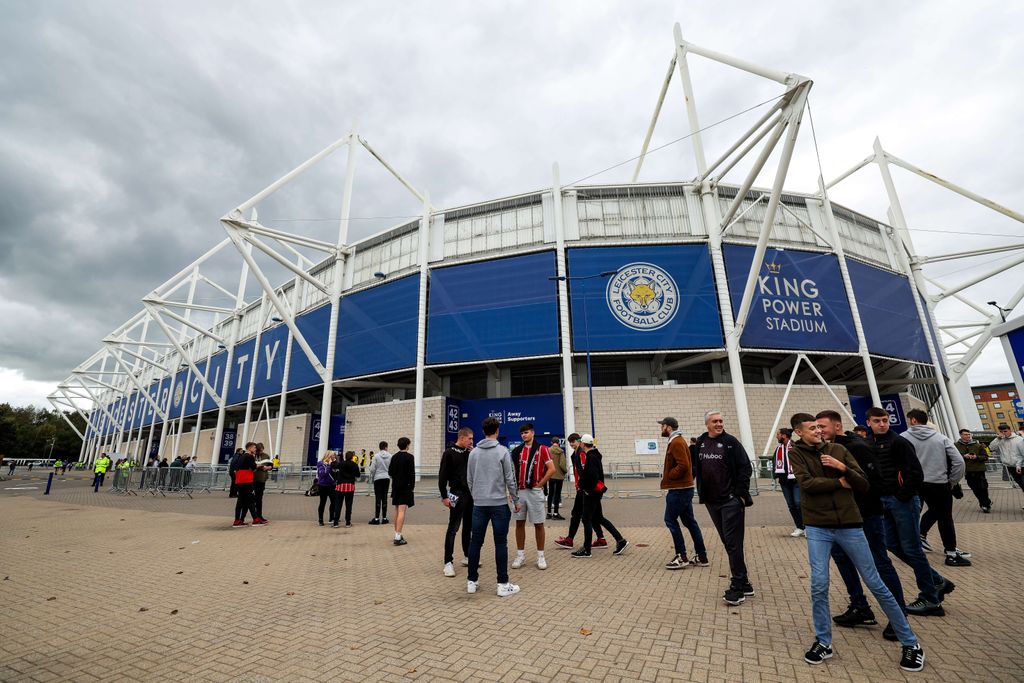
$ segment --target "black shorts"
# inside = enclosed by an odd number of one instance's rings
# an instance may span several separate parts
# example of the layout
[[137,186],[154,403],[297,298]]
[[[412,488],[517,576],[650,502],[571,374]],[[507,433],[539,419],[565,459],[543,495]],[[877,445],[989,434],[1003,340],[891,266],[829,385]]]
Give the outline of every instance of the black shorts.
[[413,507],[415,503],[414,500],[414,494],[411,492],[393,492],[392,497],[392,502],[394,506],[405,505],[409,507]]

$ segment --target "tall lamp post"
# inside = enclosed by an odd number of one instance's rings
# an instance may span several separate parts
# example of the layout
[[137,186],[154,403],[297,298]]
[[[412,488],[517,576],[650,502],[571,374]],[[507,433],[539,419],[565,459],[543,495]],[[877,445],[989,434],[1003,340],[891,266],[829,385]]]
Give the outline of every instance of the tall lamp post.
[[993,306],[997,308],[1003,322],[1006,322],[1006,313],[1011,311],[1002,307],[995,301],[988,301],[987,304]]
[[558,276],[548,277],[551,281],[581,282],[583,311],[584,315],[584,327],[586,346],[587,379],[591,424],[591,435],[596,435],[595,416],[593,394],[591,355],[591,346],[589,334],[589,327],[588,308],[586,298],[586,281],[597,278],[605,278],[615,275],[618,271],[612,270],[590,275],[580,276]]

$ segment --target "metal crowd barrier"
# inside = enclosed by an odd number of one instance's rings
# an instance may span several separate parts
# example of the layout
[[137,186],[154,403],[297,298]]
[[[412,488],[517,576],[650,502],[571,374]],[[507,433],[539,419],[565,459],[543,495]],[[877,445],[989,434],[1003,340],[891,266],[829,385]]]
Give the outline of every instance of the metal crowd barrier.
[[122,495],[137,495],[131,486],[134,469],[130,468],[114,468],[110,491]]

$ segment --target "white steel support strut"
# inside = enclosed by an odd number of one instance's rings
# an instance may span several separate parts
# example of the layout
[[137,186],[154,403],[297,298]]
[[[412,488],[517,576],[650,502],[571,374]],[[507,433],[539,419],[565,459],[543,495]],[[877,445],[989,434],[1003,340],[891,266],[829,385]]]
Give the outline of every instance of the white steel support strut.
[[[562,190],[559,165],[555,162],[552,169],[553,177],[553,200],[552,204],[556,242],[556,267],[558,298],[560,342],[562,373],[564,432],[566,436],[575,431],[575,405],[572,348],[570,320],[570,303],[568,295],[568,277],[566,260],[564,219],[562,201]],[[664,95],[664,89],[658,104],[659,111]],[[672,69],[676,65],[673,58]]]
[[[252,265],[251,246],[241,244],[236,234],[229,231],[229,237],[242,256],[244,261],[241,266],[235,301],[235,310],[233,314],[226,351],[226,362],[221,394],[210,392],[218,406],[218,413],[214,436],[211,448],[210,464],[216,466],[219,462],[219,457],[223,436],[226,414],[227,396],[229,392],[235,346],[238,336],[241,319],[241,311],[244,306],[244,298],[249,271]],[[205,387],[206,382],[204,377],[203,382]]]
[[429,274],[428,261],[429,249],[428,251],[431,210],[428,196],[423,196],[423,212],[420,220],[418,250],[419,278],[416,363],[415,378],[414,450],[413,450],[418,481],[420,476],[419,471],[423,456],[423,407],[424,393],[425,357],[427,313],[427,291]]
[[254,344],[253,357],[250,368],[245,413],[242,442],[247,442],[249,437],[249,425],[251,417],[255,383],[257,375],[257,368],[259,364],[260,346],[263,330],[267,317],[266,311],[267,297],[263,294],[260,301],[260,305],[258,309],[258,322]]
[[[280,457],[282,446],[285,414],[286,410],[287,390],[289,380],[293,341],[291,330],[289,329],[286,343],[284,363],[280,391],[274,454]],[[296,278],[293,282],[291,304],[291,310],[296,311],[301,296],[303,283],[302,279]]]

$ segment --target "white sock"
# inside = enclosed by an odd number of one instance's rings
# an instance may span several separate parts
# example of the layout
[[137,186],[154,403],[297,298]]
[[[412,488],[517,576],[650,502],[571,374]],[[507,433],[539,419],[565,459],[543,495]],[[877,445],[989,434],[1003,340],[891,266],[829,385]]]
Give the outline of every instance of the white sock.
[[540,550],[537,553],[538,560],[539,559],[544,559],[545,556],[544,551]]
[[395,540],[401,540],[402,537],[401,534],[396,532],[395,535]]
[[517,550],[517,558],[524,558],[525,556],[525,550]]

